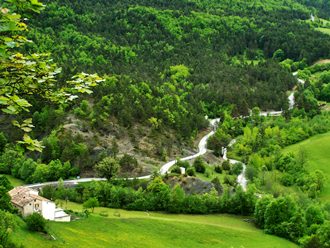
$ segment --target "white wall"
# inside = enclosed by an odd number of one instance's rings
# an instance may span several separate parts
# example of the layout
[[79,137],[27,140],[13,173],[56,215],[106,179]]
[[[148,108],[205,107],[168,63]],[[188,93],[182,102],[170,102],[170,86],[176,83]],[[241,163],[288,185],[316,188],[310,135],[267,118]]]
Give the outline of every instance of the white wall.
[[54,220],[55,218],[55,209],[56,207],[54,202],[46,201],[42,201],[42,215],[45,219],[50,220]]
[[58,222],[70,222],[71,220],[71,216],[70,215],[66,215],[66,216],[56,218],[55,221]]
[[27,204],[23,207],[22,215],[25,217],[34,213],[34,209],[33,202],[31,202]]

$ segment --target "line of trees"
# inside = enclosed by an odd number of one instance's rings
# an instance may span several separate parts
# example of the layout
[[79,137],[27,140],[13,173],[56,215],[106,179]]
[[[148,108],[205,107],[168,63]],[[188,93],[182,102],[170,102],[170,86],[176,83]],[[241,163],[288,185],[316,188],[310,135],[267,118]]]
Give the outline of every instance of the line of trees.
[[92,198],[96,198],[100,206],[112,208],[121,208],[130,210],[149,211],[164,211],[172,213],[200,214],[223,213],[227,213],[245,215],[253,215],[256,198],[254,189],[249,189],[246,193],[239,187],[236,188],[234,193],[227,187],[220,196],[218,191],[214,188],[208,193],[204,194],[187,194],[178,184],[172,188],[159,177],[155,177],[154,179],[148,182],[147,181],[131,182],[132,185],[127,185],[127,182],[114,181],[113,183],[105,182],[94,182],[86,184],[80,184],[74,188],[66,188],[62,187],[56,188],[49,186],[43,188],[42,195],[50,199],[67,199],[73,201],[82,203],[87,201]]

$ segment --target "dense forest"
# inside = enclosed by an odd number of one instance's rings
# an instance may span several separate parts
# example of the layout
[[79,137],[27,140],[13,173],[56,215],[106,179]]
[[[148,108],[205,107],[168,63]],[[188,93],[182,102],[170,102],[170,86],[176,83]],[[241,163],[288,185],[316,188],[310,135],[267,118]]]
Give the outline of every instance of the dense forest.
[[[86,1],[45,1],[46,7],[41,13],[32,15],[28,22],[30,29],[26,36],[34,43],[26,43],[23,49],[27,52],[51,52],[55,62],[62,68],[62,73],[58,75],[58,84],[65,86],[64,81],[74,74],[81,71],[104,75],[105,82],[98,84],[92,96],[60,107],[46,105],[42,101],[32,107],[34,130],[34,137],[41,139],[54,128],[52,136],[63,137],[51,147],[65,147],[71,143],[76,149],[63,156],[58,152],[53,152],[51,159],[60,158],[63,162],[74,154],[78,158],[74,163],[81,164],[77,160],[85,161],[85,166],[98,160],[98,155],[92,160],[85,158],[94,156],[92,149],[100,143],[95,141],[86,146],[82,138],[71,136],[76,131],[56,129],[62,119],[69,116],[63,112],[70,112],[82,122],[83,129],[94,132],[101,136],[119,129],[113,124],[128,128],[132,128],[139,124],[150,127],[160,133],[173,132],[180,140],[190,141],[195,137],[197,132],[206,126],[204,115],[214,117],[223,115],[223,111],[229,111],[235,116],[248,115],[250,109],[256,106],[264,110],[279,110],[288,108],[287,91],[293,88],[295,80],[291,73],[319,59],[329,57],[329,40],[326,35],[315,31],[305,20],[309,19],[312,10],[294,1],[247,2],[243,1],[191,1],[187,2],[177,1]],[[169,149],[168,151],[153,151],[154,156],[172,155]],[[163,144],[164,137],[153,138],[155,132],[151,135],[153,142]],[[277,64],[286,59],[292,61],[289,67]],[[320,10],[319,6],[314,6],[313,12]],[[45,143],[48,151],[50,137]],[[47,154],[45,162],[51,161]]]
[[214,1],[124,1],[118,2],[102,1],[46,1],[47,9],[31,20],[32,29],[28,36],[36,42],[28,47],[32,50],[41,52],[50,51],[59,65],[63,68],[63,75],[69,75],[78,71],[94,72],[129,76],[134,84],[144,81],[152,85],[161,84],[159,76],[171,66],[182,64],[188,67],[191,73],[189,80],[194,84],[193,98],[203,103],[205,114],[215,114],[212,105],[236,105],[236,114],[246,114],[248,109],[257,106],[263,109],[283,109],[287,108],[285,92],[293,87],[293,80],[288,73],[268,59],[281,60],[287,58],[308,63],[329,55],[329,40],[326,36],[314,31],[308,24],[301,21],[309,18],[310,10],[295,2],[272,1],[266,3],[251,1],[223,1],[219,3]]

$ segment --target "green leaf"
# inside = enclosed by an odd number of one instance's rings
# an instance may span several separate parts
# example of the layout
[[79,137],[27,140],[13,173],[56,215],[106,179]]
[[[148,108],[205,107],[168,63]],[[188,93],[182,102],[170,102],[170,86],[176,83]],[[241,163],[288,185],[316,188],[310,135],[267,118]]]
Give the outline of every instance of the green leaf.
[[3,109],[3,113],[4,112],[8,114],[14,115],[18,113],[19,112],[17,108],[15,106],[11,105],[7,107],[8,108]]
[[12,123],[13,125],[20,128],[21,126],[17,120],[13,120]]
[[0,105],[8,105],[8,101],[9,99],[8,98],[4,96],[0,96]]

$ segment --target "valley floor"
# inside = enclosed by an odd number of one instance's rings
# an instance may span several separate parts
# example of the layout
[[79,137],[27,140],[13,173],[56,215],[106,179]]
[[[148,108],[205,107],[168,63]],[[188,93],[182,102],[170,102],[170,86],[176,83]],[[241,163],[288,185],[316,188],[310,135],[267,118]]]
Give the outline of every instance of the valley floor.
[[[244,217],[240,217],[228,215],[179,215],[148,212],[143,212],[119,210],[104,208],[96,208],[94,214],[92,214],[86,219],[77,220],[70,223],[49,223],[49,231],[57,240],[53,240],[47,239],[39,234],[33,234],[25,230],[24,223],[12,236],[13,239],[22,244],[27,248],[32,247],[69,247],[82,248],[93,247],[97,248],[106,247],[157,247],[161,248],[170,247],[217,247],[246,248],[259,247],[268,248],[297,247],[296,245],[284,239],[269,235],[258,229],[252,224],[244,221]],[[71,202],[67,204],[63,203],[63,207],[77,211],[82,211],[82,206]]]

